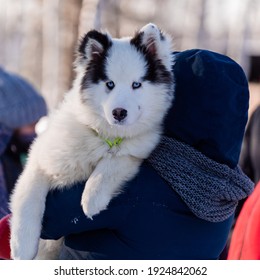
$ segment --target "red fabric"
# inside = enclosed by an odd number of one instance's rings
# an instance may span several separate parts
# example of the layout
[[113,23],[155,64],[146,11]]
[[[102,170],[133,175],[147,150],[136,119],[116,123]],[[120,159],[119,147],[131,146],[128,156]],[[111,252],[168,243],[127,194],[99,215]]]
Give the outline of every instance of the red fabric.
[[10,215],[7,215],[0,220],[0,259],[11,259],[10,254],[10,246],[9,242],[10,238],[10,228],[9,223]]
[[230,247],[228,255],[228,260],[260,260],[260,181],[251,195],[246,201],[239,215],[232,235]]

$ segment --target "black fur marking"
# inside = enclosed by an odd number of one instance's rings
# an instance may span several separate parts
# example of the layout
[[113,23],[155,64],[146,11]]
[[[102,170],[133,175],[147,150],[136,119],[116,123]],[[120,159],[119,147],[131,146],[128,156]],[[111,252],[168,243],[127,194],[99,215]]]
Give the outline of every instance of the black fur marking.
[[78,53],[81,58],[86,59],[87,59],[86,52],[85,53],[85,48],[89,39],[86,34],[85,36],[80,39],[80,41],[78,49]]
[[[105,71],[105,63],[108,51],[112,45],[112,43],[106,34],[103,34],[97,31],[93,30],[93,31],[88,32],[82,40],[78,50],[82,58],[86,59],[90,59],[90,60],[87,64],[86,70],[81,83],[81,90],[88,88],[91,84],[95,84],[102,80],[104,81],[108,79],[106,74]],[[93,39],[97,41],[102,45],[103,49],[103,51],[99,53],[95,54],[90,58],[86,58],[86,47],[89,40],[89,39]]]
[[139,32],[141,33],[136,33],[134,37],[131,39],[130,44],[134,45],[136,48],[140,48],[142,45],[142,40],[144,33],[145,32]]
[[86,59],[87,58],[86,53],[86,47],[89,40],[89,39],[93,39],[100,43],[103,46],[104,50],[109,48],[111,44],[111,42],[106,34],[101,33],[95,30],[90,30],[81,40],[78,49],[79,54],[84,58]]
[[141,32],[136,34],[136,35],[130,42],[137,50],[139,52],[143,55],[146,61],[147,65],[147,71],[143,79],[149,81],[153,83],[160,83],[169,84],[173,83],[171,71],[168,71],[165,66],[155,53],[155,55],[154,55],[150,53],[146,47],[142,42],[143,32]]
[[108,78],[105,72],[105,67],[106,53],[101,54],[103,55],[97,56],[88,63],[86,70],[81,83],[81,88],[82,90],[87,88],[91,86],[91,84],[96,84],[100,82],[101,81],[106,81]]

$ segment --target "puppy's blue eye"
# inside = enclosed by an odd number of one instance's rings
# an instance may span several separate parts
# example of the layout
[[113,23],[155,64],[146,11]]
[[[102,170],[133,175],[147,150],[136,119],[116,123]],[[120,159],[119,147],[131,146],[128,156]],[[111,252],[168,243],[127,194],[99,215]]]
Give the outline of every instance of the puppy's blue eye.
[[140,88],[142,84],[139,82],[133,82],[132,84],[132,88],[135,89]]
[[106,84],[107,88],[110,90],[112,90],[115,86],[114,82],[112,81],[108,81]]

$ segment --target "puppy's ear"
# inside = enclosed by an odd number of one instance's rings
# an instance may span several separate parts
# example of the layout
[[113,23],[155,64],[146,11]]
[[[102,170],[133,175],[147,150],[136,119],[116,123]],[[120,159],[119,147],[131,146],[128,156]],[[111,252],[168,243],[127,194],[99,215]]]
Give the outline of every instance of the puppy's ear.
[[135,45],[138,49],[152,56],[162,60],[162,61],[169,70],[171,69],[172,59],[172,54],[171,56],[172,48],[172,41],[170,36],[162,32],[155,24],[151,23],[149,23],[139,30],[136,34],[131,40],[131,44]]
[[77,58],[76,63],[83,64],[87,64],[90,60],[94,60],[102,55],[111,45],[112,44],[110,36],[108,34],[99,32],[95,30],[91,30],[80,40],[77,51]]

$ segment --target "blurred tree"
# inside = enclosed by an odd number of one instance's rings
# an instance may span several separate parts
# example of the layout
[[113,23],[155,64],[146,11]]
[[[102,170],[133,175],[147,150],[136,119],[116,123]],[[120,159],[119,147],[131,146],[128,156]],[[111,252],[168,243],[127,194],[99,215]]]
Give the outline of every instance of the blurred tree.
[[[7,1],[5,0],[0,0],[0,44],[0,64],[9,69],[15,71],[20,71],[21,45],[23,38],[21,31],[21,29],[24,17],[20,1],[18,0]],[[12,7],[11,7],[10,3],[12,1]]]
[[64,92],[70,88],[73,77],[73,73],[72,66],[74,58],[75,47],[78,37],[78,31],[79,17],[82,6],[82,0],[71,1],[49,0],[43,0],[43,14],[42,18],[43,36],[43,48],[42,71],[42,89],[44,96],[46,96],[50,109],[55,107],[63,97]]
[[59,0],[44,0],[42,7],[42,28],[43,44],[42,67],[42,91],[44,96],[46,97],[49,108],[52,109],[56,104],[59,98],[60,93],[58,91],[59,86],[58,83],[58,77],[60,64],[60,60],[59,53],[60,55],[59,44]]
[[79,36],[78,32],[79,20],[80,12],[82,8],[82,0],[74,0],[72,1],[61,1],[60,6],[60,21],[59,25],[60,35],[59,33],[60,41],[59,45],[60,53],[60,61],[59,82],[60,86],[59,91],[62,94],[71,87],[71,83],[74,77],[72,68],[75,57],[75,51]]
[[0,0],[0,62],[7,70],[16,72],[28,79],[44,96],[50,109],[53,109],[62,98],[65,91],[70,88],[73,77],[72,65],[74,58],[74,53],[75,47],[78,37],[79,15],[82,8],[82,0],[65,1],[57,0],[12,0],[8,1],[4,0]]
[[[80,14],[79,23],[79,29],[78,33],[80,37],[84,35],[85,33],[91,29],[96,28],[100,29],[101,26],[100,21],[102,19],[96,19],[97,8],[99,4],[100,0],[83,0],[82,2],[82,6]],[[99,21],[99,26],[95,26],[95,22],[96,22]]]
[[27,78],[32,82],[39,87],[42,83],[42,68],[41,61],[43,48],[42,47],[42,22],[38,19],[42,19],[42,12],[41,8],[43,0],[34,0],[36,1],[25,0],[21,6],[23,18],[21,22],[22,24],[17,26],[20,30],[22,37],[21,43],[20,60],[20,73]]

